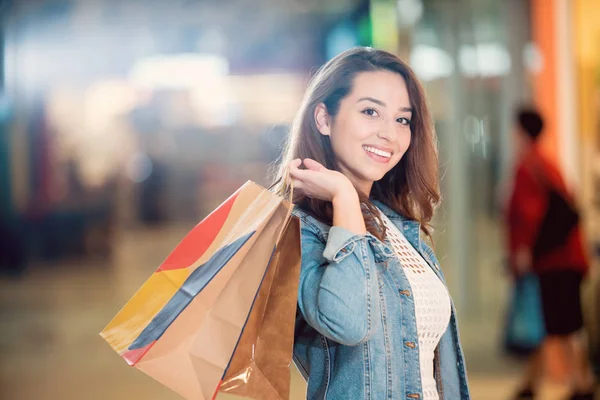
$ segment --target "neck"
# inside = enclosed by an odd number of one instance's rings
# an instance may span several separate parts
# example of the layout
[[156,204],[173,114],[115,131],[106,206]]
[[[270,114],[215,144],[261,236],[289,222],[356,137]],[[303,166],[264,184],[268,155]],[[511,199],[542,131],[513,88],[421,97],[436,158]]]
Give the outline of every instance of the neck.
[[366,181],[361,181],[349,171],[342,169],[341,171],[351,182],[357,191],[363,193],[369,199],[371,193],[372,187],[374,182]]
[[356,188],[357,192],[359,192],[363,194],[368,198],[370,197],[372,187],[372,183],[370,184],[364,184],[366,183],[359,184],[353,183],[355,188]]

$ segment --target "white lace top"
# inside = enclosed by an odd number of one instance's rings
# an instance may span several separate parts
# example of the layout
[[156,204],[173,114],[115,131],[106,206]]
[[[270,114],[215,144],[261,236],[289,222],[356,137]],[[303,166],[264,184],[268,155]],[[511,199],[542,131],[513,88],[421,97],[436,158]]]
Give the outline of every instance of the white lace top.
[[412,246],[400,231],[386,216],[380,213],[387,229],[387,237],[396,252],[410,285],[413,298],[414,299],[418,337],[420,368],[424,400],[439,400],[436,382],[434,376],[434,351],[446,329],[449,323],[451,312],[451,307],[449,295],[445,286],[432,269],[423,258]]

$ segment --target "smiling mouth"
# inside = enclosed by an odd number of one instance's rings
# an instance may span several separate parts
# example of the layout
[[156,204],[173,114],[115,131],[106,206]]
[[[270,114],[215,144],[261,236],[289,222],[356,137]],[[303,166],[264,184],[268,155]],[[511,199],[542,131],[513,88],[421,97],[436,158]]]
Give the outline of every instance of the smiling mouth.
[[392,153],[385,151],[369,146],[362,146],[365,151],[371,154],[384,158],[388,159],[392,157]]

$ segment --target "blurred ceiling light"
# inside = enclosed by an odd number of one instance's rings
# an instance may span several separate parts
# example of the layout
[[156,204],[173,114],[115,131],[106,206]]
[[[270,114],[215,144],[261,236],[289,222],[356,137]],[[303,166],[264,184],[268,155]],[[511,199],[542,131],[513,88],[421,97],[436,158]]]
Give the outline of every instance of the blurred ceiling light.
[[459,61],[462,72],[469,77],[481,76],[482,77],[493,77],[506,75],[510,72],[511,66],[511,59],[507,49],[503,45],[496,43],[481,43],[474,46],[462,45],[459,51]]
[[202,86],[219,78],[228,75],[229,71],[229,64],[226,58],[217,55],[205,54],[191,54],[161,55],[142,59],[135,63],[130,72],[129,78],[133,84],[145,87],[156,88],[186,88]]
[[448,53],[441,49],[436,47],[421,44],[414,47],[410,54],[410,65],[418,76],[425,81],[430,81],[451,76],[454,70],[454,64],[452,59]]
[[415,25],[421,18],[423,14],[424,10],[424,6],[422,0],[397,0],[396,4],[397,10],[398,22],[400,26],[405,27],[409,27]]
[[523,61],[525,68],[526,68],[533,73],[538,73],[542,71],[544,63],[543,56],[538,46],[533,42],[529,42],[524,45],[523,51]]

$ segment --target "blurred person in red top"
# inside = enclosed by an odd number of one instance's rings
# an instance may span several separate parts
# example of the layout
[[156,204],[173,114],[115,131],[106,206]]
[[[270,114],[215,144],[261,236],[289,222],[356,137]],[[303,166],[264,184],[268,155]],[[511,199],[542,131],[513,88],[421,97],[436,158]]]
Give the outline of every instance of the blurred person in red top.
[[557,209],[549,206],[553,196],[575,210],[574,201],[557,167],[541,153],[538,142],[543,132],[543,119],[537,111],[523,108],[517,112],[515,135],[517,150],[517,163],[507,216],[509,255],[512,272],[516,278],[531,271],[538,276],[544,321],[547,334],[539,354],[532,356],[525,388],[517,398],[533,398],[533,391],[539,370],[551,383],[568,387],[572,394],[570,399],[592,399],[593,376],[586,356],[582,334],[583,321],[580,298],[580,286],[590,267],[584,250],[581,226],[574,220],[563,229],[555,225],[554,232],[546,232],[561,238],[550,247],[546,246],[543,252],[537,251],[540,238],[541,227],[550,220],[564,217],[550,214]]

